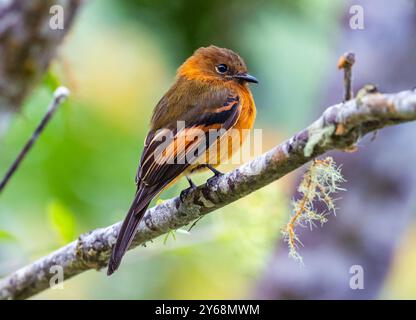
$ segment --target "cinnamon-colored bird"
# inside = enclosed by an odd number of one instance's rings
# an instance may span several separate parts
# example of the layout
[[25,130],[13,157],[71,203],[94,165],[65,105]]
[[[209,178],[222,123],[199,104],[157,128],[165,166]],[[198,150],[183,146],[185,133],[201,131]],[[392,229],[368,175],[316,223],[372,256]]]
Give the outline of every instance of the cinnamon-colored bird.
[[[239,148],[244,139],[243,129],[251,129],[255,120],[256,112],[255,104],[248,86],[248,82],[257,83],[257,79],[248,74],[247,68],[242,58],[231,50],[214,46],[198,48],[190,58],[189,57],[177,71],[176,81],[155,107],[136,178],[137,189],[134,200],[122,225],[108,265],[108,276],[116,271],[120,264],[123,256],[134,238],[138,225],[151,201],[155,196],[181,176],[186,175],[191,186],[180,195],[186,195],[186,191],[196,187],[187,175],[201,169],[208,168],[216,175],[222,174],[214,168],[222,159],[231,157],[233,153]],[[222,145],[213,143],[209,137],[214,128],[218,134],[214,143],[219,141],[231,132],[240,134],[240,141],[236,147],[217,148]],[[206,139],[195,139],[195,132],[202,132]],[[178,146],[178,141],[185,141],[182,147]],[[182,126],[178,128],[178,121],[182,122]],[[162,152],[160,152],[162,145],[166,145]]]

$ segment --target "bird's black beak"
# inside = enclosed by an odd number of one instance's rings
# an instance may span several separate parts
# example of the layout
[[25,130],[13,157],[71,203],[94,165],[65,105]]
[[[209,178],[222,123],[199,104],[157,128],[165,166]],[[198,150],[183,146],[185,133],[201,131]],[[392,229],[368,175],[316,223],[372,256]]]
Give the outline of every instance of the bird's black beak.
[[242,81],[254,83],[258,83],[258,80],[253,76],[247,73],[238,73],[233,76],[233,78],[234,78]]

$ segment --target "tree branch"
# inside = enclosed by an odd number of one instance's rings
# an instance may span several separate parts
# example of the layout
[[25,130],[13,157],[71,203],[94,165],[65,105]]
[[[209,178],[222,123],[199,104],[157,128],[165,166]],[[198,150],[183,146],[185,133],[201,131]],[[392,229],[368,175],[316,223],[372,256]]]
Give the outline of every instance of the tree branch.
[[[141,223],[131,249],[172,230],[187,225],[194,220],[241,198],[278,179],[314,158],[334,149],[349,150],[361,137],[370,132],[388,126],[416,120],[416,91],[404,91],[396,94],[388,94],[359,92],[357,98],[328,108],[318,120],[288,140],[250,162],[218,178],[209,185],[205,184],[190,192],[183,203],[176,197],[148,210]],[[106,266],[112,246],[115,242],[120,222],[108,227],[97,229],[79,237],[79,239],[15,272],[0,282],[0,299],[23,299],[38,293],[48,288],[50,279],[55,274],[50,272],[52,267],[58,265],[63,268],[65,280],[90,269],[100,269]]]
[[54,93],[53,99],[51,102],[45,115],[38,126],[35,130],[30,138],[26,143],[6,173],[3,179],[0,180],[0,195],[5,187],[24,159],[33,146],[59,106],[65,100],[69,94],[69,90],[65,87],[58,87]]

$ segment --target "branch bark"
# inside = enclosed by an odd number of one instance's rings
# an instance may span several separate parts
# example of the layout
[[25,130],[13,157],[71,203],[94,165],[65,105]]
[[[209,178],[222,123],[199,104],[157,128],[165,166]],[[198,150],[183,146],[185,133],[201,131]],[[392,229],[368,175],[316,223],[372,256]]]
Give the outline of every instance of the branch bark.
[[[183,203],[176,197],[148,210],[143,219],[130,249],[147,242],[163,234],[186,225],[194,220],[241,198],[278,179],[314,158],[334,149],[350,149],[361,137],[370,132],[384,127],[416,120],[416,91],[404,91],[394,94],[368,93],[361,92],[356,99],[329,107],[318,120],[291,138],[250,162],[216,179],[209,185],[205,184],[190,192]],[[0,282],[0,299],[21,299],[30,297],[48,288],[50,279],[54,274],[50,272],[51,267],[58,265],[63,268],[65,280],[90,269],[99,270],[106,266],[121,223],[117,223],[108,227],[97,229],[80,236],[77,240],[15,272]]]
[[[34,0],[28,1],[13,0],[9,1],[0,1],[0,131],[3,125],[3,120],[9,113],[19,110],[24,98],[46,70],[64,36],[72,24],[81,0]],[[53,5],[59,5],[63,8],[64,16],[64,28],[55,30],[49,27],[49,22],[51,18],[50,9]]]

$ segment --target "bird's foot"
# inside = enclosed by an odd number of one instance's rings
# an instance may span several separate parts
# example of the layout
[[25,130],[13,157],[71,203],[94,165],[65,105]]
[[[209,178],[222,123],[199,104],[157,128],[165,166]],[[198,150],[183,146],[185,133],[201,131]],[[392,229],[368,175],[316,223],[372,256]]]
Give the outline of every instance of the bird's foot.
[[223,173],[218,170],[211,165],[210,164],[206,164],[206,167],[211,170],[214,174],[215,178],[216,177],[223,175]]
[[207,163],[206,167],[211,170],[214,174],[214,176],[213,176],[207,180],[206,184],[211,187],[212,186],[213,186],[218,177],[222,176],[224,174],[210,165],[208,164]]
[[184,202],[190,192],[194,191],[197,187],[189,177],[186,177],[188,181],[190,186],[187,188],[181,191],[180,195],[180,199],[182,203]]

